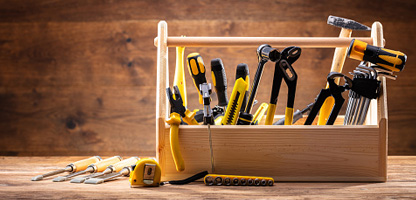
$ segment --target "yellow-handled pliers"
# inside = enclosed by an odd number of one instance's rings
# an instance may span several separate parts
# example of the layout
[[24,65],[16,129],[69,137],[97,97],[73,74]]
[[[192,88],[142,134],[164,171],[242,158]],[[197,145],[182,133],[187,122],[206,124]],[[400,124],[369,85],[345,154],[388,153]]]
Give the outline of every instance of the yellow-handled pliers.
[[190,111],[185,107],[183,106],[183,102],[181,96],[178,86],[174,86],[175,99],[173,96],[173,94],[170,88],[166,88],[167,96],[171,105],[171,111],[170,118],[166,121],[170,126],[170,143],[172,155],[175,163],[176,168],[178,172],[185,170],[185,164],[182,156],[180,151],[179,138],[179,126],[181,123],[181,116],[183,121],[190,125],[198,125],[198,122],[194,119],[195,113]]
[[295,97],[297,80],[297,75],[295,71],[291,65],[300,57],[301,53],[301,47],[291,46],[284,49],[281,53],[281,58],[275,65],[275,69],[272,88],[271,96],[265,123],[267,125],[272,125],[273,121],[280,89],[282,80],[284,80],[288,88],[288,92],[287,103],[285,113],[285,125],[291,125],[293,120],[293,109]]

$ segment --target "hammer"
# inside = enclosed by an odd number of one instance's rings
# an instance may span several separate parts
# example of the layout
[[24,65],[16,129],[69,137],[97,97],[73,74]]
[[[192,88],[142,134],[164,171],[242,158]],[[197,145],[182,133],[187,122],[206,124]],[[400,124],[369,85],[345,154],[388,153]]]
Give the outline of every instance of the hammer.
[[[372,29],[369,27],[364,25],[353,20],[335,16],[328,16],[327,24],[335,26],[341,28],[339,38],[346,38],[351,37],[352,30],[360,30],[369,31]],[[339,47],[335,49],[335,50],[330,72],[336,72],[341,73],[345,60],[347,52],[347,47]],[[320,110],[320,114],[318,120],[318,125],[325,125],[326,123],[332,108],[335,102],[333,97],[328,97],[325,101]],[[339,83],[339,79],[336,79],[335,82],[337,84]],[[326,88],[330,87],[327,83]]]

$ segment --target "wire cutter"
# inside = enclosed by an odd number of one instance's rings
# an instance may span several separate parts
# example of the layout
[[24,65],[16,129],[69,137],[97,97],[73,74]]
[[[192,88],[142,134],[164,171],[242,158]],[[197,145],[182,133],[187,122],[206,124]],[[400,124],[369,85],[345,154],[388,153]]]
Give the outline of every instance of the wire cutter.
[[183,121],[190,125],[198,125],[198,122],[194,119],[195,113],[188,110],[183,104],[182,98],[179,90],[178,86],[174,86],[175,99],[173,96],[173,94],[170,88],[166,88],[166,92],[171,106],[171,111],[170,118],[166,121],[170,126],[170,143],[172,155],[175,163],[176,169],[179,172],[184,170],[185,166],[184,161],[180,152],[179,138],[178,133],[179,135],[179,126],[181,122],[181,116]]
[[267,115],[265,125],[272,125],[273,121],[280,89],[282,80],[283,78],[288,88],[287,106],[285,112],[285,125],[291,125],[293,120],[293,109],[295,97],[297,80],[297,75],[295,71],[291,65],[300,57],[301,53],[301,47],[291,46],[284,49],[281,53],[281,58],[279,62],[276,62],[271,96]]
[[[314,105],[312,109],[305,122],[305,125],[311,125],[324,102],[329,96],[331,96],[335,99],[335,103],[333,107],[329,117],[326,123],[326,125],[333,125],[336,119],[345,100],[342,96],[342,92],[343,92],[352,88],[353,84],[352,80],[348,77],[341,73],[333,72],[331,72],[327,77],[327,81],[330,87],[326,89],[322,89],[321,91],[317,97]],[[343,85],[337,85],[335,82],[335,78],[338,78],[336,77],[344,78],[345,84]]]

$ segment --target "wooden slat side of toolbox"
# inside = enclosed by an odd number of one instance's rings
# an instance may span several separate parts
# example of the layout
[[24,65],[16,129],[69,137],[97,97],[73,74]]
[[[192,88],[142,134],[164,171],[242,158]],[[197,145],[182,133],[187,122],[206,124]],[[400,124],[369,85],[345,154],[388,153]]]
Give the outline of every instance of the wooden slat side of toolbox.
[[[215,173],[245,175],[270,176],[279,181],[385,181],[385,157],[384,152],[380,145],[384,137],[380,136],[380,127],[376,125],[352,126],[310,126],[296,125],[279,127],[259,125],[261,126],[211,126],[212,140],[215,164]],[[209,143],[207,126],[181,126],[180,131],[180,142],[182,155],[185,161],[186,169],[182,172],[177,172],[171,154],[169,142],[169,126],[165,129],[164,134],[160,137],[159,154],[159,162],[163,170],[163,180],[169,180],[182,179],[204,170],[211,170]]]

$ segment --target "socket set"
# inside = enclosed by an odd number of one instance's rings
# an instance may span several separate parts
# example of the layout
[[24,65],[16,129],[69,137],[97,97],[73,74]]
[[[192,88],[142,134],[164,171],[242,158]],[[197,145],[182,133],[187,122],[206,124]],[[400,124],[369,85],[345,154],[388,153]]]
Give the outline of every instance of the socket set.
[[245,176],[223,175],[213,174],[209,174],[204,177],[204,183],[208,186],[219,186],[223,185],[228,186],[273,186],[274,182],[274,179],[270,177]]

